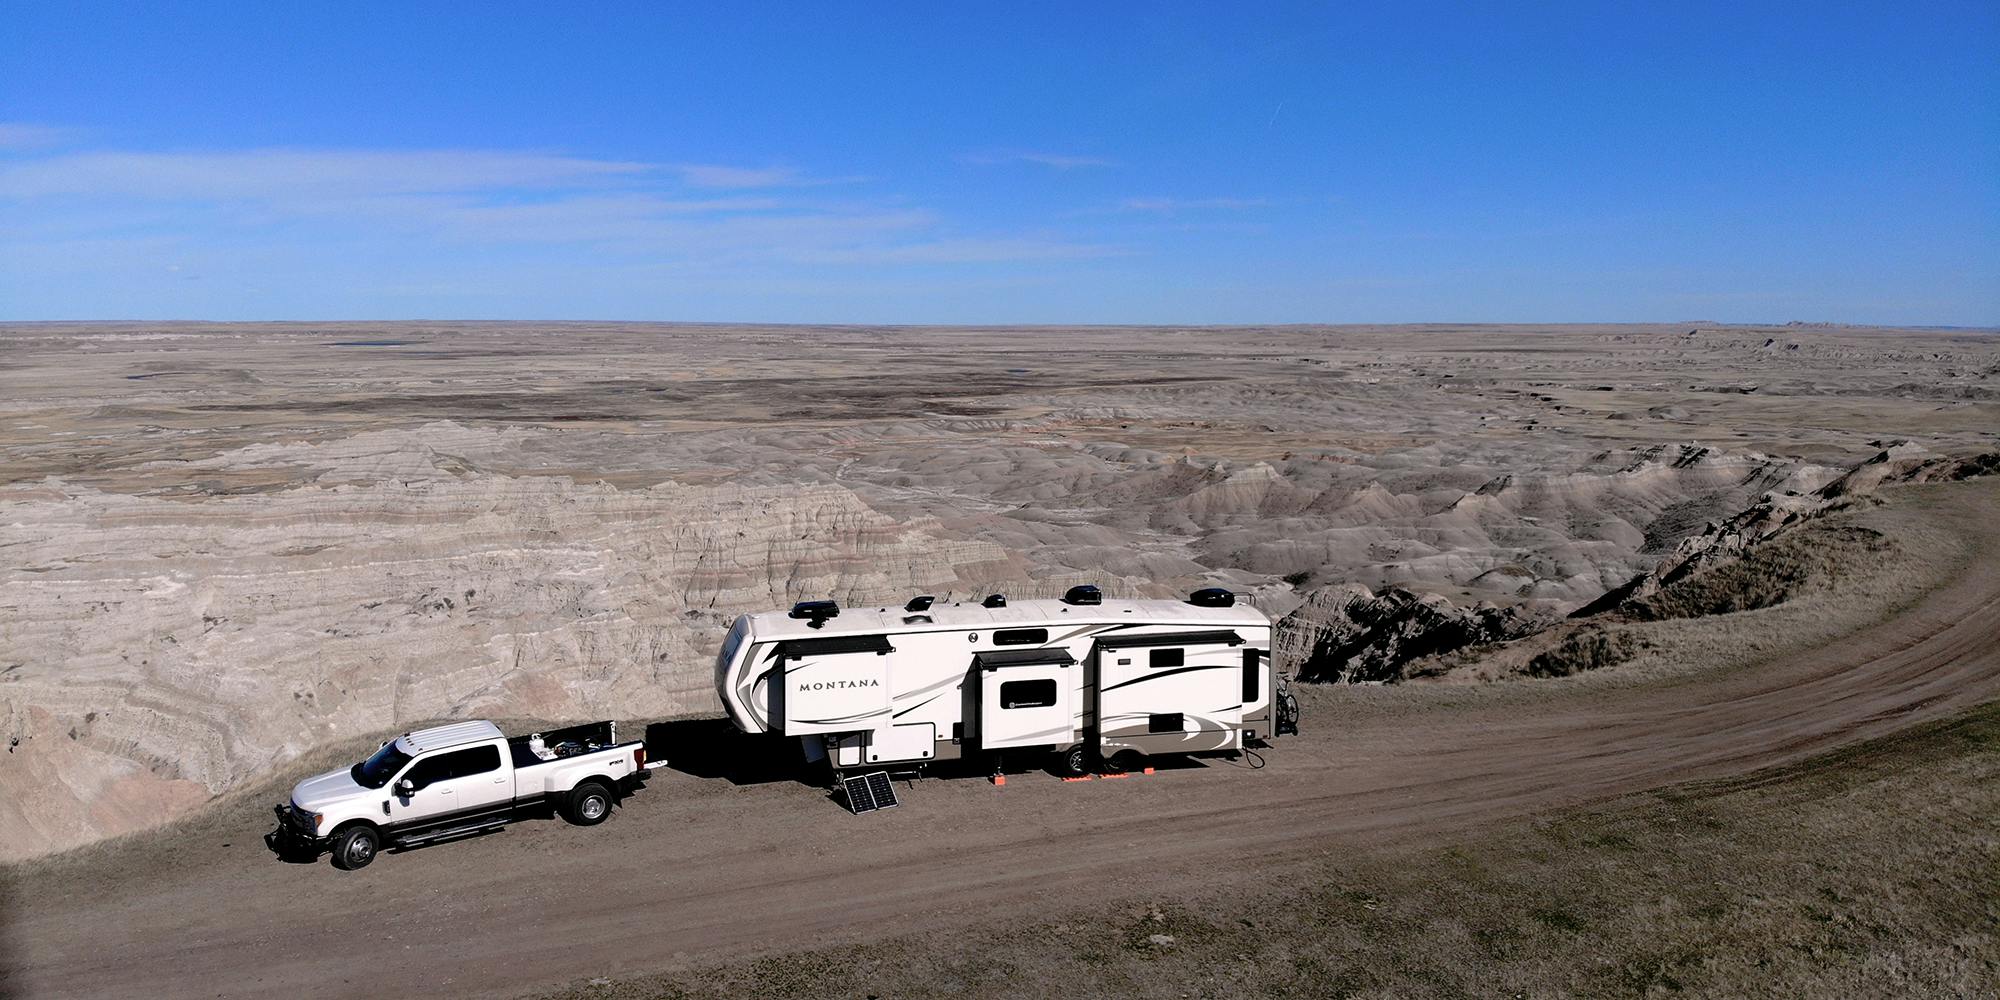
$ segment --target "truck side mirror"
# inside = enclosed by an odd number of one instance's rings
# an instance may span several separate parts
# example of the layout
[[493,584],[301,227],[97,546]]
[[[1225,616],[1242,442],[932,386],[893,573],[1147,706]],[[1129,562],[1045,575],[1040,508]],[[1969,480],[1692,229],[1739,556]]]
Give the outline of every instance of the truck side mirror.
[[399,795],[405,797],[412,796],[417,789],[412,779],[405,778],[398,781],[396,785],[396,790]]

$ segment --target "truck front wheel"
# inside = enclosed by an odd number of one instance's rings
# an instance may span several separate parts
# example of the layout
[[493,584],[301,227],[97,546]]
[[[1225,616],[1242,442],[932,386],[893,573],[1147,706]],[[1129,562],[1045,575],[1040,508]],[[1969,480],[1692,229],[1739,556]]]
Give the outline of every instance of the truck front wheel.
[[355,870],[365,867],[374,860],[380,845],[380,834],[371,826],[357,825],[345,829],[335,835],[331,843],[332,865],[342,870]]
[[581,826],[595,825],[607,819],[612,805],[612,796],[609,789],[597,782],[585,782],[574,789],[565,803],[564,816],[570,823]]

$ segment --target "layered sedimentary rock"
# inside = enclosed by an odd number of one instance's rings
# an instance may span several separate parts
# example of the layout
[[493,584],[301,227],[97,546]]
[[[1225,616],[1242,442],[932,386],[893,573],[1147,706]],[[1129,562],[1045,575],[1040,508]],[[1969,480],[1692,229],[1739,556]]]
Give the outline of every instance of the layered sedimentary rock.
[[1477,645],[1511,640],[1540,631],[1554,620],[1554,614],[1483,603],[1463,608],[1438,595],[1421,595],[1394,587],[1377,593],[1355,583],[1321,588],[1276,624],[1273,653],[1281,669],[1307,681],[1361,683],[1403,680],[1408,663]]
[[[1021,578],[1008,555],[988,543],[942,537],[933,521],[888,519],[840,487],[767,488],[660,486],[633,490],[556,478],[460,474],[399,481],[439,456],[416,447],[364,450],[397,473],[363,485],[340,483],[193,502],[112,494],[54,483],[0,488],[0,546],[11,562],[0,582],[0,734],[9,744],[0,779],[0,851],[10,857],[146,825],[318,743],[441,717],[637,718],[714,708],[706,667],[717,637],[738,608],[778,606],[807,595],[882,601],[912,592],[967,593]],[[324,448],[286,456],[309,467]]]
[[1476,605],[1460,607],[1442,597],[1391,588],[1378,593],[1352,583],[1320,588],[1280,621],[1273,641],[1278,662],[1304,680],[1354,683],[1389,682],[1442,674],[1493,653],[1498,645],[1531,638],[1536,641],[1510,653],[1504,671],[1531,676],[1559,676],[1621,662],[1635,651],[1635,638],[1613,627],[1621,621],[1687,617],[1754,609],[1781,602],[1820,577],[1861,571],[1858,566],[1893,543],[1862,528],[1826,528],[1820,536],[1800,538],[1796,551],[1784,551],[1797,536],[1792,531],[1888,486],[1957,479],[2000,471],[2000,452],[1953,459],[1901,441],[1810,492],[1769,492],[1741,510],[1679,540],[1657,563],[1562,618],[1547,607]]
[[1839,508],[1885,486],[1958,479],[2000,471],[2000,452],[1960,458],[1933,454],[1919,444],[1899,441],[1816,489],[1806,493],[1770,492],[1732,516],[1706,524],[1700,532],[1684,537],[1657,563],[1571,613],[1572,618],[1589,618],[1630,609],[1668,587],[1712,567],[1736,559],[1786,529]]

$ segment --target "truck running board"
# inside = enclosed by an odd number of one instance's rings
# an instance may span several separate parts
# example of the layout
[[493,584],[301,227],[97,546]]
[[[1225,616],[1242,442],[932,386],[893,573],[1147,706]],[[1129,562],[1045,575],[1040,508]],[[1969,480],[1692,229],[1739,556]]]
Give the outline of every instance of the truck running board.
[[428,830],[395,837],[392,842],[397,847],[416,846],[434,841],[498,828],[507,825],[511,820],[507,818],[488,818],[434,830]]

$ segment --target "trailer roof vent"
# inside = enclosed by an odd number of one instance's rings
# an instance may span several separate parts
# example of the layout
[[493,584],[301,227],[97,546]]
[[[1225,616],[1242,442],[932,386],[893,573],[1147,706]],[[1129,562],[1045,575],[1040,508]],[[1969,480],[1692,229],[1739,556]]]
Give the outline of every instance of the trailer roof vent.
[[1062,599],[1064,603],[1077,606],[1088,605],[1101,605],[1103,600],[1101,590],[1093,585],[1080,585],[1069,588]]
[[838,616],[839,612],[838,602],[831,600],[797,602],[788,613],[790,618],[807,620],[810,628],[821,628],[826,620]]
[[1200,607],[1232,607],[1235,603],[1235,596],[1231,591],[1221,588],[1205,588],[1191,592],[1186,603]]
[[990,594],[982,602],[982,606],[986,608],[999,608],[1007,606],[1007,598],[1001,594]]
[[905,612],[920,613],[928,611],[934,603],[934,597],[930,595],[923,595],[911,598],[905,606]]

